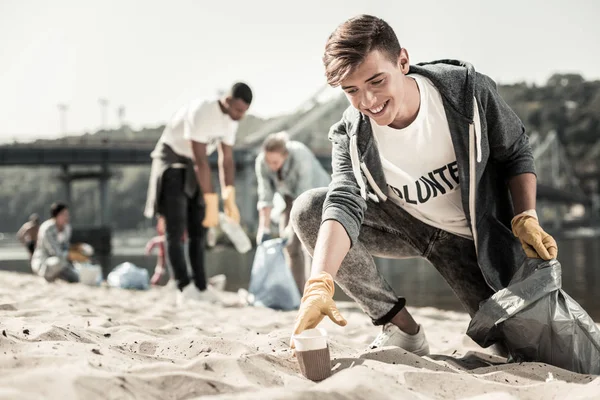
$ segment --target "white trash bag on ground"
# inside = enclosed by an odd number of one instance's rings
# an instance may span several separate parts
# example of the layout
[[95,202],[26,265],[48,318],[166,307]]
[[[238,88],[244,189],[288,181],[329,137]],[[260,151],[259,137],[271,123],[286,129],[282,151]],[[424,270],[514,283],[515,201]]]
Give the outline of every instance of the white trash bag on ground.
[[256,252],[252,268],[249,289],[249,300],[251,304],[279,310],[293,310],[298,308],[300,303],[300,294],[284,255],[283,250],[286,245],[286,239],[276,238],[264,242],[258,246]]
[[107,282],[109,286],[124,289],[147,290],[149,287],[149,275],[147,270],[139,267],[129,262],[124,262],[115,267],[108,275]]
[[74,266],[78,273],[80,279],[80,283],[90,286],[99,286],[102,282],[103,278],[102,269],[100,265],[88,263],[74,263]]

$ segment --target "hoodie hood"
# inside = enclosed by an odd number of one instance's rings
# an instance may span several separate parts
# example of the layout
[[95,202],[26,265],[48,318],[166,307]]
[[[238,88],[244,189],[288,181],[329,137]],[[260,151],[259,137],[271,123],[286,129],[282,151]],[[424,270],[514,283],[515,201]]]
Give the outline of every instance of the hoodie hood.
[[411,65],[409,70],[409,74],[414,73],[421,75],[431,80],[439,91],[442,97],[460,114],[466,118],[469,122],[473,122],[474,112],[474,93],[476,76],[474,67],[471,64],[457,60],[439,60],[430,62]]

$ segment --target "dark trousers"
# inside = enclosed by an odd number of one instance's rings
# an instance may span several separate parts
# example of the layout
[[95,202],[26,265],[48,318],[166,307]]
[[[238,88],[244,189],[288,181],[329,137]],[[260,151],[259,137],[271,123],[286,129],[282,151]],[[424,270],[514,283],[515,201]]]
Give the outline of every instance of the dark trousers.
[[31,256],[33,254],[35,250],[36,245],[36,241],[34,240],[31,241],[29,241],[26,243],[26,247]]
[[58,276],[57,279],[67,281],[65,282],[72,283],[78,283],[80,278],[79,279],[79,274],[75,268],[69,262],[69,266],[63,269]]
[[[189,284],[192,279],[199,290],[205,290],[207,286],[204,249],[205,245],[206,231],[202,224],[205,214],[205,208],[199,188],[193,197],[189,197],[184,193],[185,169],[169,168],[164,172],[161,183],[161,191],[159,203],[159,213],[165,218],[166,232],[166,261],[180,291]],[[188,251],[193,278],[189,278],[182,237],[187,227],[188,237]]]

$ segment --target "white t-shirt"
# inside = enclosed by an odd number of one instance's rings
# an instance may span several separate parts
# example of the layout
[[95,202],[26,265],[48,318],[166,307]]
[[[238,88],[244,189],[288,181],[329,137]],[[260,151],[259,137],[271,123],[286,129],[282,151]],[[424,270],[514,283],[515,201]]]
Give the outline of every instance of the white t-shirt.
[[390,199],[416,218],[432,226],[466,238],[473,238],[462,206],[457,163],[448,123],[440,94],[435,86],[426,78],[412,73],[409,77],[415,79],[420,93],[420,107],[417,117],[407,128],[395,129],[388,126],[379,126],[371,119],[371,124],[374,136],[377,142],[384,171],[388,186],[388,195]]
[[189,158],[193,157],[192,149],[189,142],[191,140],[201,143],[207,144],[207,154],[210,155],[216,149],[219,142],[223,143],[230,146],[234,145],[238,126],[238,122],[232,120],[228,115],[223,113],[217,100],[208,101],[199,99],[191,102],[177,111],[166,126],[164,131],[159,141],[169,145],[175,153]]

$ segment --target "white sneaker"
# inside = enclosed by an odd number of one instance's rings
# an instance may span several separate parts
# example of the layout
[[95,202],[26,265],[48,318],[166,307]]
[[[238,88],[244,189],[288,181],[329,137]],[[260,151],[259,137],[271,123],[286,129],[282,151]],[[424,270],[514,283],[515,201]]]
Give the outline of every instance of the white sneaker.
[[420,356],[429,355],[429,346],[423,328],[419,324],[419,330],[415,335],[410,335],[404,332],[395,325],[391,323],[387,323],[383,327],[381,332],[370,345],[369,348],[372,349],[388,346],[396,346]]
[[200,302],[219,303],[220,300],[215,291],[211,286],[207,286],[207,290],[201,291],[192,283],[189,283],[182,291],[178,291],[177,296],[177,305],[181,307],[192,302]]

